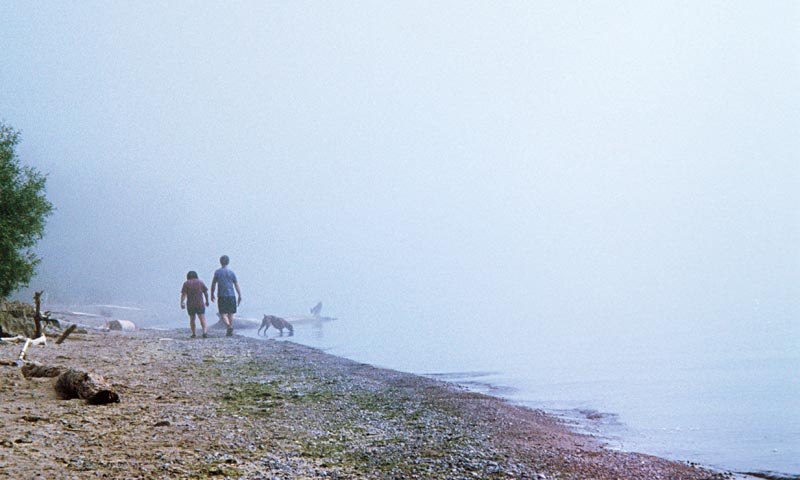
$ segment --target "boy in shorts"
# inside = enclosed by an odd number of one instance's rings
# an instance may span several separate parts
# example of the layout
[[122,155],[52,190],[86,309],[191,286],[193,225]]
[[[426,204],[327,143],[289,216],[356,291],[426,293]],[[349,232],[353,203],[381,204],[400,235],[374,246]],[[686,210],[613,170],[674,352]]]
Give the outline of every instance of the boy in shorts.
[[184,283],[181,292],[181,309],[187,309],[190,320],[191,338],[195,338],[196,334],[195,317],[199,317],[201,325],[203,338],[207,338],[207,329],[205,317],[205,307],[209,305],[208,293],[208,289],[200,279],[195,271],[189,271],[187,274],[187,279]]
[[226,324],[227,328],[226,336],[232,336],[233,332],[233,315],[237,312],[237,307],[241,302],[242,298],[238,282],[235,273],[228,268],[229,258],[226,254],[220,257],[221,268],[215,271],[211,286],[211,301],[215,302],[215,287],[219,286],[217,291],[218,303],[218,310],[220,315],[220,319]]

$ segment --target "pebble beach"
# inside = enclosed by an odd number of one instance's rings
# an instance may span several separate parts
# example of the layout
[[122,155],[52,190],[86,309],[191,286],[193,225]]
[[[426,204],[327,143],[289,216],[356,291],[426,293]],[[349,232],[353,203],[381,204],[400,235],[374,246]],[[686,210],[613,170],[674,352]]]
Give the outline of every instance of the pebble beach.
[[[188,329],[121,332],[86,329],[71,335],[63,344],[29,347],[27,361],[84,370],[101,375],[120,395],[120,403],[93,406],[79,399],[63,400],[56,396],[51,378],[25,379],[16,366],[0,366],[0,478],[88,479],[93,478],[136,479],[652,479],[724,479],[733,475],[647,455],[610,450],[600,439],[570,431],[560,420],[541,412],[460,388],[450,383],[355,362],[288,341],[262,340],[212,331],[209,339],[189,338]],[[22,346],[0,343],[0,358],[15,361]]]

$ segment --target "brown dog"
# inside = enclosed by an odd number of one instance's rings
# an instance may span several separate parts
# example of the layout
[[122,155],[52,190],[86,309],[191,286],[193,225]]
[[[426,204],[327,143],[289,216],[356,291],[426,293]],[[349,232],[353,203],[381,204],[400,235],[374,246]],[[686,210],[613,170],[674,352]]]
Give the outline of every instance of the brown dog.
[[263,335],[266,336],[267,329],[272,326],[280,331],[280,336],[283,336],[283,328],[287,329],[289,332],[289,336],[293,336],[293,326],[286,320],[282,318],[270,315],[263,315],[262,323],[258,330],[258,334],[262,334],[261,333],[262,328],[264,331]]

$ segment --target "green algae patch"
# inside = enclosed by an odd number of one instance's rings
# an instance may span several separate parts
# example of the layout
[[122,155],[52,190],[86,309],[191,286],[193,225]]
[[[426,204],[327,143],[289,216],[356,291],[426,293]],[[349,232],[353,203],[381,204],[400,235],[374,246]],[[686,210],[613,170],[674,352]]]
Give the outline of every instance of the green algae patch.
[[454,418],[431,409],[430,400],[391,386],[375,388],[352,388],[352,382],[342,377],[329,378],[300,363],[290,368],[285,365],[253,364],[242,365],[238,372],[247,372],[249,379],[261,377],[261,381],[238,382],[225,390],[221,397],[224,413],[258,418],[282,451],[307,459],[318,465],[359,476],[400,476],[405,478],[428,474],[440,468],[453,453],[470,447],[468,440],[451,428]]
[[202,469],[195,478],[205,479],[212,478],[238,478],[241,474],[240,470],[224,462],[213,462]]
[[276,381],[269,381],[267,382],[255,382],[241,383],[231,388],[221,396],[223,412],[228,413],[240,414],[245,413],[249,415],[264,415],[269,414],[270,410],[283,404],[290,397],[282,392]]

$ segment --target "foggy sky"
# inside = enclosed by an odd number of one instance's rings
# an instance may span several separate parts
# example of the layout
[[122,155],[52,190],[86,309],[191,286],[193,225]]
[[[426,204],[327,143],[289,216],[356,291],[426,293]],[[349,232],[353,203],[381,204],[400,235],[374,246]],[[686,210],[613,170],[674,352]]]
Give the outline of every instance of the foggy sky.
[[796,2],[243,2],[232,4],[202,2],[11,2],[0,5],[0,118],[22,131],[19,158],[48,174],[48,196],[56,208],[39,249],[43,261],[32,285],[65,300],[168,302],[174,308],[186,270],[195,269],[208,284],[220,254],[228,254],[243,287],[244,305],[283,314],[302,313],[319,300],[337,317],[410,329],[461,328],[477,331],[489,320],[508,333],[558,328],[590,330],[702,333],[724,330],[777,328],[776,342],[796,342],[800,292],[800,100],[800,8]]

